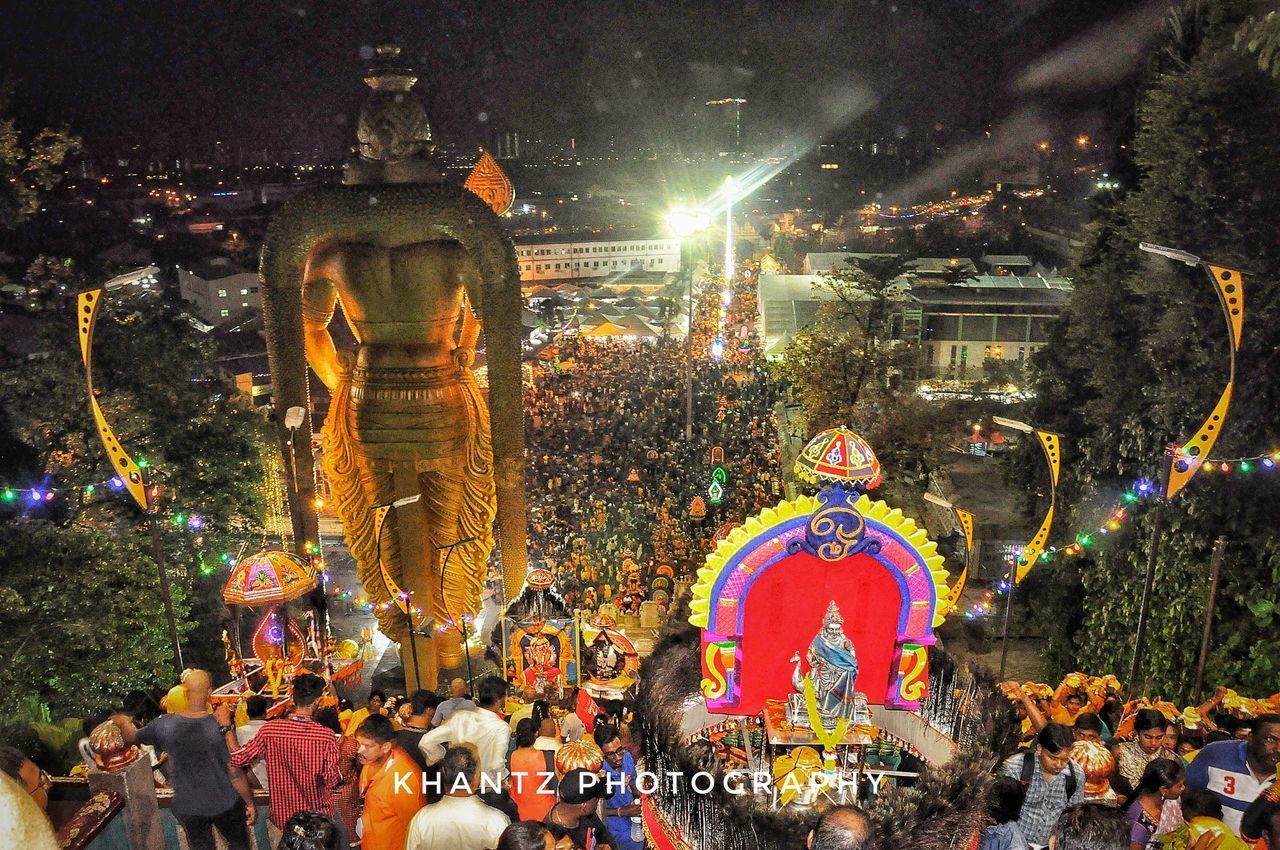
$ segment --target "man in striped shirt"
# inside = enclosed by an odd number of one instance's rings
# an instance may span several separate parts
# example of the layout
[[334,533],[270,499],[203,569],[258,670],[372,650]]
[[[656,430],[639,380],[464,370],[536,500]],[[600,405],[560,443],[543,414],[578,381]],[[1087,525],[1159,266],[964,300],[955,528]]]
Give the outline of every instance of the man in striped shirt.
[[332,731],[314,720],[312,716],[325,686],[324,680],[312,674],[296,676],[292,684],[293,711],[289,717],[268,721],[249,742],[232,754],[231,766],[243,776],[243,768],[258,758],[265,760],[270,790],[269,821],[279,831],[295,813],[306,811],[333,814],[332,793],[340,781],[337,738]]

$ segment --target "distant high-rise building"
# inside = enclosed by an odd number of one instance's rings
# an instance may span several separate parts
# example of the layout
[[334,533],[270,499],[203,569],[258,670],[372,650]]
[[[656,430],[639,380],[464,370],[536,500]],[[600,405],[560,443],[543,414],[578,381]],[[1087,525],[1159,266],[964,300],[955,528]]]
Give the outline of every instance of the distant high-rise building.
[[737,154],[743,152],[742,137],[742,108],[747,101],[743,98],[732,97],[706,101],[704,114],[706,119],[707,137],[710,152],[717,155]]
[[498,159],[521,159],[521,135],[519,131],[501,131],[496,134],[494,155]]

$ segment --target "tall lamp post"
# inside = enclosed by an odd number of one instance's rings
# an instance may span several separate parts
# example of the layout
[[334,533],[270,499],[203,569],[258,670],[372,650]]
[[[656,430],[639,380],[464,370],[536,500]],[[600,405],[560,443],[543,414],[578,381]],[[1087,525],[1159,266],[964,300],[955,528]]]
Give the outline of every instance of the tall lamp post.
[[685,369],[686,408],[685,441],[692,441],[693,395],[692,368],[693,300],[692,238],[710,225],[707,216],[695,211],[675,210],[666,215],[667,227],[680,241],[681,260],[680,269],[685,279],[687,290],[687,328],[685,338]]
[[1213,284],[1227,325],[1228,337],[1229,371],[1228,381],[1211,413],[1193,436],[1180,445],[1170,447],[1166,452],[1162,466],[1162,478],[1153,513],[1150,549],[1139,612],[1130,677],[1131,687],[1135,687],[1143,665],[1144,644],[1150,611],[1162,531],[1162,515],[1164,507],[1208,464],[1207,459],[1223,428],[1233,395],[1237,368],[1236,355],[1240,347],[1245,311],[1244,277],[1241,271],[1208,261],[1183,250],[1141,241],[1140,250],[1205,270]]

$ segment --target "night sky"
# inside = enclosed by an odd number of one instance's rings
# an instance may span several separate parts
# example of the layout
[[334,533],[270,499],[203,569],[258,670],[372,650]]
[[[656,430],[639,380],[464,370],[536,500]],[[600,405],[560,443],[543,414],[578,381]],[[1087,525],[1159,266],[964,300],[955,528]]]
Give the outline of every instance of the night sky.
[[20,117],[68,124],[96,148],[140,143],[155,147],[206,146],[215,139],[249,147],[341,150],[353,133],[352,121],[366,90],[359,78],[373,44],[394,37],[423,75],[418,85],[439,139],[483,143],[494,128],[597,141],[608,136],[656,144],[678,135],[691,103],[713,97],[746,96],[748,126],[770,142],[798,137],[807,143],[857,119],[880,133],[942,127],[1013,127],[1032,134],[1046,124],[1091,130],[1106,122],[1119,83],[1135,78],[1144,51],[1162,23],[1166,3],[1105,0],[835,0],[831,2],[691,0],[659,2],[357,0],[353,2],[242,0],[55,0],[8,11],[0,37],[0,68],[19,81],[17,104]]

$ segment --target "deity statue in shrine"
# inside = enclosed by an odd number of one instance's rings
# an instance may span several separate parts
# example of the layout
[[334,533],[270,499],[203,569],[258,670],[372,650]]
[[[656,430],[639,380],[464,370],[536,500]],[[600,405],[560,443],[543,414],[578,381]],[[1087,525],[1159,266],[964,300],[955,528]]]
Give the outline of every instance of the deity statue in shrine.
[[[426,112],[411,92],[417,75],[399,64],[399,48],[384,44],[364,81],[373,89],[358,118],[357,147],[345,170],[344,184],[303,193],[289,202],[272,223],[261,258],[265,322],[278,417],[294,404],[310,409],[302,354],[332,397],[322,432],[323,462],[350,551],[383,631],[401,644],[408,688],[435,688],[439,669],[461,664],[463,624],[479,610],[487,559],[494,544],[494,514],[501,512],[502,552],[508,599],[517,595],[525,574],[523,455],[519,349],[520,291],[514,252],[493,211],[464,189],[445,182],[429,157],[433,147]],[[306,423],[291,436],[294,501],[308,502],[310,449]],[[471,369],[481,328],[485,331],[490,393],[487,404]],[[357,344],[353,350],[338,349],[329,328],[338,306]],[[398,502],[379,529],[373,508]]]
[[[804,657],[810,666],[808,677],[812,685],[819,715],[825,720],[845,718],[859,723],[866,714],[866,698],[855,689],[859,668],[854,646],[843,630],[844,619],[833,599],[824,617],[821,629],[812,641]],[[801,657],[797,652],[792,659],[794,666],[792,681],[796,691],[802,693],[805,688],[805,678],[801,671]]]

